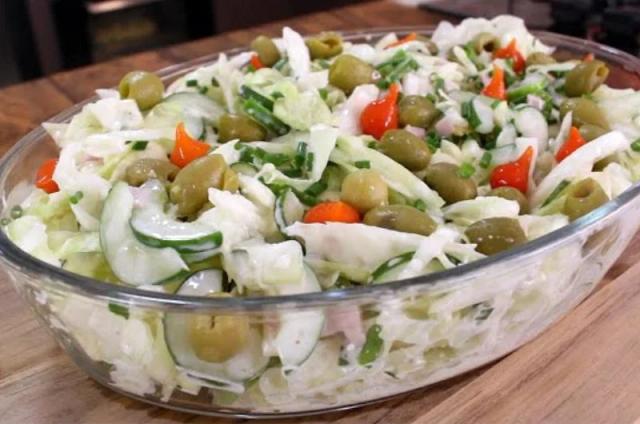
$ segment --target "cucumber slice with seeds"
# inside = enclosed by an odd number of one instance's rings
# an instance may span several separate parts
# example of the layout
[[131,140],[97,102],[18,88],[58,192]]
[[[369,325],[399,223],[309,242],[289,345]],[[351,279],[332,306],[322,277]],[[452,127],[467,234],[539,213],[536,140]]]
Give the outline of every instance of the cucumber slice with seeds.
[[[130,224],[135,235],[140,242],[151,247],[171,247],[182,253],[198,253],[206,251],[212,251],[220,246],[223,241],[223,234],[212,226],[199,221],[187,222],[179,221],[165,212],[165,206],[169,200],[164,186],[158,180],[150,180],[140,188],[149,194],[143,206],[134,208]],[[200,256],[200,260],[205,259]]]
[[124,283],[134,285],[157,284],[167,280],[179,274],[188,268],[176,250],[169,248],[154,248],[141,243],[135,236],[129,224],[134,205],[134,198],[128,185],[123,182],[117,182],[113,187],[106,200],[104,205],[100,223],[100,241],[106,259],[115,275]]

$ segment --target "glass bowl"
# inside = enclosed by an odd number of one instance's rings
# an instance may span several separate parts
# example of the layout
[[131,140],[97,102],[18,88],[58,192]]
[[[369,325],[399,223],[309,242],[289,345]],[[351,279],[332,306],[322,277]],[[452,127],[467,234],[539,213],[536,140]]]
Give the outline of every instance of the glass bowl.
[[[640,186],[636,184],[617,198],[567,226],[520,247],[469,264],[438,273],[393,283],[291,296],[251,298],[208,298],[172,295],[103,283],[76,275],[33,258],[18,248],[0,231],[0,259],[9,279],[76,364],[96,381],[126,395],[156,405],[194,413],[243,417],[270,417],[302,415],[356,407],[445,380],[500,358],[538,335],[588,296],[626,247],[640,225]],[[164,322],[171,317],[187,318],[197,313],[249,321],[251,346],[243,359],[198,371],[184,369],[174,364],[172,351],[165,346]],[[1,209],[5,214],[11,206],[19,202],[41,161],[56,154],[56,146],[40,127],[19,141],[0,162]],[[324,334],[302,366],[285,368],[272,359],[274,353],[262,337],[284,322],[305,322],[307,315],[325,316]],[[544,43],[558,47],[558,54],[579,58],[589,52],[610,64],[609,86],[640,89],[640,60],[622,52],[592,42],[548,33],[537,33]],[[381,357],[365,366],[359,365],[349,340],[362,340],[365,333],[380,330]],[[392,31],[401,35],[413,31],[429,35],[433,28],[404,27],[345,33],[346,40],[369,41]],[[167,82],[218,58],[216,54],[160,71]],[[65,122],[85,104],[78,104],[54,118],[53,122]],[[243,50],[237,49],[225,53],[234,54]]]

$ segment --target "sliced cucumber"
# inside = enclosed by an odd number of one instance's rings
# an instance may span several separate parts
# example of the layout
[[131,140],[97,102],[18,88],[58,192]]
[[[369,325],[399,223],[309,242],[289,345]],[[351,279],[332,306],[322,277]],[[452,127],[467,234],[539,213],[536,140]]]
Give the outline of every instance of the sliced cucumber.
[[251,177],[255,176],[258,172],[259,170],[253,165],[249,163],[245,162],[237,162],[233,164],[232,163],[231,167],[236,173],[246,175]]
[[[250,329],[248,342],[244,349],[226,361],[218,363],[209,362],[199,359],[192,348],[188,336],[190,313],[166,313],[164,318],[165,338],[170,352],[179,369],[192,378],[196,379],[204,386],[236,393],[242,393],[245,389],[244,383],[248,380],[262,372],[267,366],[270,359],[262,355],[262,338],[260,329],[252,325]],[[222,288],[222,272],[218,270],[206,270],[198,273],[186,280],[184,284],[178,289],[177,293],[182,295],[205,296],[216,290]]]
[[[272,345],[279,357],[285,370],[299,366],[310,356],[319,340],[324,326],[325,318],[324,313],[320,310],[311,310],[308,311],[284,312],[279,314],[279,327],[272,340]],[[305,275],[300,284],[283,286],[279,294],[289,294],[315,292],[321,290],[317,277],[309,267],[305,265]]]
[[288,189],[276,199],[275,210],[275,221],[280,231],[284,233],[285,228],[298,221],[301,221],[305,212],[305,208],[292,190]]
[[198,252],[188,253],[183,253],[182,258],[189,264],[198,262],[212,258],[220,253],[222,249],[217,249],[207,250]]
[[156,248],[150,247],[138,241],[130,227],[129,222],[133,211],[134,199],[128,185],[123,182],[117,182],[113,187],[106,200],[103,209],[100,224],[100,240],[105,257],[113,272],[122,282],[133,285],[156,284],[166,280],[182,272],[188,268],[176,250],[169,248]]
[[170,216],[164,211],[168,198],[164,186],[158,180],[152,180],[142,185],[141,190],[147,190],[149,194],[144,206],[134,208],[130,222],[131,227],[138,240],[144,244],[153,247],[171,247],[182,253],[189,253],[211,251],[217,248],[222,244],[223,236],[221,232],[209,225],[198,221],[188,222],[182,222]]
[[407,264],[412,259],[416,252],[412,251],[394,257],[386,261],[379,266],[371,273],[372,283],[380,283],[394,280],[399,273],[403,265]]

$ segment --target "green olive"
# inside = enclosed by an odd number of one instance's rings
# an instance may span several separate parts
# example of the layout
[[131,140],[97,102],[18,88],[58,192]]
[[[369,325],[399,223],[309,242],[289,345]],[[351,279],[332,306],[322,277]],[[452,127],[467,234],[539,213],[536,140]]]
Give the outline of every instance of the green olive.
[[311,59],[328,59],[341,53],[343,48],[342,45],[342,39],[339,34],[331,32],[321,34],[317,37],[307,39],[305,42],[310,52]]
[[428,52],[432,55],[437,55],[439,51],[439,50],[436,44],[430,38],[423,35],[418,35],[417,38],[418,41],[422,42],[425,46]]
[[591,93],[597,89],[606,80],[610,70],[604,62],[597,60],[590,61],[581,63],[568,72],[566,76],[564,89],[567,96],[571,97],[575,97]]
[[556,60],[550,55],[540,52],[532,52],[526,59],[526,66],[539,65],[547,65],[551,64],[556,63]]
[[584,124],[580,126],[579,131],[582,137],[587,141],[591,141],[607,133],[608,130],[599,126],[590,124]]
[[504,217],[494,217],[475,222],[466,229],[465,234],[469,240],[469,242],[477,245],[476,250],[486,255],[490,255],[498,253],[524,243],[527,241],[525,234],[517,219]]
[[136,161],[127,167],[125,174],[125,179],[129,185],[136,186],[140,186],[148,180],[151,179],[157,179],[165,182],[173,180],[176,176],[180,169],[176,166],[167,160],[144,158]]
[[192,215],[199,211],[208,200],[208,189],[212,187],[217,188],[221,188],[224,181],[224,175],[227,168],[227,165],[222,155],[217,154],[202,157],[193,161],[180,170],[175,179],[169,191],[171,201],[178,206],[178,214],[183,217]]
[[240,187],[239,179],[238,175],[232,168],[228,167],[224,172],[222,188],[223,190],[233,192],[237,192]]
[[437,228],[436,222],[427,214],[411,206],[401,205],[391,205],[387,206],[379,206],[368,211],[363,218],[363,223],[368,225],[380,227],[402,232],[419,234],[427,236],[433,233]]
[[600,184],[591,178],[587,178],[571,185],[568,189],[563,209],[563,213],[567,215],[571,221],[577,219],[606,203],[609,199]]
[[488,196],[494,196],[503,198],[509,200],[516,201],[519,205],[519,214],[523,215],[529,213],[529,203],[527,197],[519,190],[512,187],[506,186],[502,186],[494,189],[489,192]]
[[342,89],[345,93],[350,94],[357,86],[373,82],[374,67],[354,56],[347,54],[342,54],[336,58],[329,68],[329,80],[330,84],[338,88]]
[[161,79],[153,73],[142,71],[134,71],[127,74],[119,83],[119,90],[120,96],[124,99],[130,99],[135,100],[138,106],[142,110],[147,110],[154,106],[163,99],[164,91],[164,85]]
[[431,152],[426,143],[421,139],[408,131],[400,129],[393,129],[385,132],[377,146],[378,150],[408,169],[412,171],[418,171],[427,167],[431,158]]
[[260,141],[265,140],[266,134],[266,130],[256,122],[247,116],[234,114],[225,114],[220,117],[218,127],[218,140],[223,143],[237,139],[243,142],[254,141]]
[[409,125],[422,128],[429,128],[431,125],[440,114],[439,110],[435,107],[433,103],[425,97],[416,95],[403,96],[398,106],[399,110],[399,122],[401,126]]
[[602,128],[606,130],[609,126],[608,122],[603,112],[597,103],[590,99],[583,97],[576,98],[568,98],[560,105],[560,114],[563,118],[570,110],[572,113],[572,121],[574,125],[579,127],[586,124],[594,125]]
[[276,45],[272,40],[272,39],[264,35],[260,35],[251,42],[250,48],[256,52],[260,60],[264,65],[269,67],[274,65],[281,57],[280,53]]
[[193,314],[188,316],[188,338],[195,354],[198,358],[204,361],[218,363],[226,361],[241,351],[248,344],[250,329],[250,324],[248,316],[233,315],[221,315],[217,316],[200,314]]
[[469,178],[464,178],[459,175],[457,166],[449,163],[438,163],[429,166],[424,179],[426,183],[440,195],[448,205],[459,201],[474,199],[477,195],[477,188],[475,182]]
[[482,32],[473,37],[472,43],[474,48],[477,53],[488,52],[492,52],[498,49],[499,45],[499,41],[497,37],[490,33],[486,32]]
[[361,169],[346,176],[342,183],[341,194],[341,199],[357,209],[362,213],[379,206],[383,206],[388,204],[388,186],[379,174],[375,170]]

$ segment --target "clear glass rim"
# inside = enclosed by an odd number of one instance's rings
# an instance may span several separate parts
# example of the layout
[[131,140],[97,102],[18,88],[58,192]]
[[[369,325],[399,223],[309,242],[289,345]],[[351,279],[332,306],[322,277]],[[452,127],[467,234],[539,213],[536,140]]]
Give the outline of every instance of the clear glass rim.
[[[376,285],[365,285],[356,287],[293,295],[238,298],[218,298],[187,296],[154,292],[133,287],[116,285],[75,274],[37,259],[19,248],[9,239],[4,231],[0,231],[0,255],[17,268],[54,279],[73,292],[98,299],[153,308],[208,309],[235,311],[257,311],[295,306],[309,308],[386,298],[404,290],[449,283],[455,285],[456,281],[496,264],[525,259],[564,242],[596,226],[601,221],[616,213],[640,194],[640,183],[636,183],[619,196],[587,215],[559,229],[513,249],[463,265],[446,270],[413,278]],[[630,72],[640,75],[640,59],[614,48],[590,41],[553,33],[535,31],[536,35],[542,40],[560,48],[588,49]],[[0,186],[5,184],[14,160],[46,134],[41,124],[18,141],[0,160]],[[428,34],[434,30],[435,26],[402,26],[340,32],[346,40],[367,37],[375,38],[392,31],[401,34],[413,31]],[[157,72],[163,79],[169,79],[191,68],[213,61],[221,54],[235,54],[246,50],[246,48],[234,48],[167,67]],[[49,120],[53,122],[64,122],[75,114],[86,104],[97,99],[92,97],[69,108]]]

